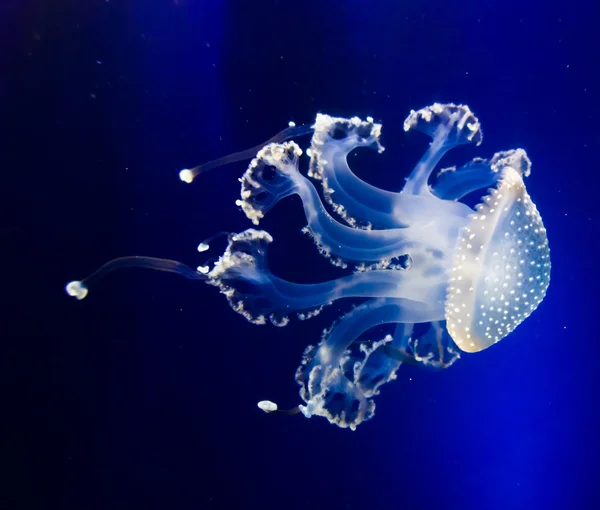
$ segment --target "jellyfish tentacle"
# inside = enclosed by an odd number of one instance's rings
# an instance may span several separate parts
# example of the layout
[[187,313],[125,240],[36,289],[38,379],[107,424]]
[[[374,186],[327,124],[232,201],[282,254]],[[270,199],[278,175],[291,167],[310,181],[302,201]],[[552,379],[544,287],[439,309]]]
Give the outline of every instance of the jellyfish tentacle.
[[312,132],[312,126],[304,125],[299,126],[291,125],[289,127],[281,131],[266,141],[258,145],[208,162],[192,168],[182,169],[179,173],[180,180],[186,183],[192,183],[195,178],[200,174],[234,162],[245,160],[252,158],[262,147],[271,143],[282,142],[291,138],[308,134]]
[[[428,246],[432,239],[436,242],[440,236],[438,232],[439,225],[432,221],[404,228],[381,230],[360,230],[340,223],[327,212],[314,185],[298,171],[298,159],[302,152],[295,142],[287,142],[283,144],[272,144],[263,148],[252,161],[248,169],[241,180],[242,184],[241,199],[236,202],[252,222],[258,224],[266,212],[281,199],[295,193],[299,195],[302,201],[307,223],[305,231],[311,235],[323,255],[341,260],[340,265],[345,265],[344,261],[363,262],[381,262],[407,254],[410,247],[421,245]],[[450,221],[452,229],[461,228],[463,217]]]
[[475,190],[488,187],[493,186],[497,180],[497,176],[486,160],[477,158],[458,168],[454,167],[444,168],[438,173],[436,182],[432,187],[432,193],[437,197],[446,200],[459,200]]
[[102,279],[114,270],[130,268],[142,268],[174,273],[189,279],[202,280],[206,280],[207,276],[178,261],[144,256],[128,256],[112,260],[104,264],[91,274],[82,280],[71,281],[66,285],[65,290],[69,295],[79,300],[83,299],[87,296],[90,286],[94,286],[97,281]]
[[410,253],[411,248],[421,245],[428,246],[435,233],[437,227],[434,223],[384,230],[365,230],[352,228],[342,224],[335,220],[325,209],[316,190],[310,181],[304,180],[302,185],[298,187],[298,193],[302,200],[308,225],[303,231],[311,236],[322,254],[343,267],[346,261],[355,262],[371,262],[384,264],[390,260]]
[[401,365],[408,359],[405,355],[398,356],[390,355],[390,349],[395,349],[392,346],[395,337],[389,334],[382,339],[374,342],[364,341],[357,342],[357,345],[352,345],[350,351],[350,358],[345,364],[346,367],[352,367],[351,375],[356,384],[367,398],[375,396],[379,394],[379,388],[384,384],[396,378],[396,372]]
[[251,161],[249,167],[240,180],[241,184],[241,198],[236,201],[236,205],[238,205],[253,224],[257,225],[267,212],[280,200],[292,194],[297,193],[298,184],[302,177],[298,171],[298,159],[303,152],[295,142],[286,142],[281,144],[270,144],[262,148]]
[[420,336],[413,336],[410,340],[406,348],[406,354],[422,366],[437,369],[445,369],[452,365],[456,360],[460,358],[460,351],[450,336],[445,326],[445,321],[433,321],[429,326],[426,332]]
[[[355,227],[402,228],[422,222],[427,218],[436,216],[441,206],[447,214],[465,217],[471,213],[470,209],[463,205],[424,201],[427,197],[405,193],[396,193],[380,189],[367,183],[356,176],[349,167],[346,156],[356,147],[375,147],[380,153],[384,148],[378,143],[382,125],[373,123],[373,119],[368,118],[365,122],[357,118],[347,119],[330,117],[326,115],[319,114],[315,123],[310,152],[311,159],[309,175],[321,180],[325,199],[346,222]],[[439,143],[446,143],[445,151],[449,150],[454,144],[467,143],[471,134],[474,138],[481,133],[472,132],[464,127],[459,127],[461,118],[471,118],[472,114],[464,107],[456,107],[452,105],[440,105],[429,109],[438,111],[437,116],[427,108],[414,114],[415,118],[408,124],[437,136]],[[432,171],[443,152],[439,152],[438,159],[431,158],[429,163]],[[457,132],[461,129],[468,131],[462,139]],[[422,120],[421,116],[428,114],[429,124]],[[429,129],[438,122],[438,133],[433,129]]]
[[443,169],[439,172],[432,190],[436,196],[445,200],[459,200],[470,193],[477,190],[495,186],[498,182],[502,175],[501,169],[509,166],[515,170],[522,176],[529,176],[531,169],[531,162],[523,148],[495,153],[491,160],[476,158],[470,162],[458,168],[454,167]]
[[[315,415],[324,416],[331,422],[343,427],[348,427],[354,430],[357,425],[373,416],[375,405],[369,396],[376,394],[377,388],[366,388],[367,378],[360,383],[362,369],[354,363],[347,367],[350,357],[347,349],[357,338],[370,329],[381,324],[403,322],[426,322],[443,319],[443,311],[439,305],[425,303],[407,299],[376,298],[363,303],[344,316],[330,329],[325,331],[320,344],[306,349],[302,362],[296,373],[296,380],[301,385],[300,395],[306,405],[299,406],[306,418]],[[390,370],[398,367],[395,362],[387,365]],[[391,371],[387,376],[387,380],[393,378]],[[369,352],[365,352],[367,361]],[[386,343],[392,339],[385,338]]]
[[444,104],[436,103],[416,111],[413,110],[404,122],[404,131],[416,130],[431,136],[432,141],[428,149],[408,178],[401,193],[405,194],[430,196],[428,181],[434,169],[444,155],[451,149],[457,146],[470,143],[480,144],[482,140],[482,133],[479,121],[466,105]]
[[332,117],[318,113],[314,126],[314,131],[309,152],[311,159],[308,176],[321,181],[324,196],[327,203],[349,224],[356,227],[368,227],[372,225],[378,228],[390,228],[407,226],[395,213],[400,194],[387,191],[374,186],[362,180],[350,169],[347,159],[350,152],[358,147],[371,147],[381,153],[384,149],[379,140],[381,132],[381,124],[374,123],[370,116],[365,122],[357,117],[349,119]]
[[231,235],[227,249],[208,274],[208,283],[218,287],[227,298],[233,309],[255,324],[264,324],[269,320],[277,326],[285,326],[288,321],[288,314],[295,312],[302,319],[310,318],[318,313],[322,307],[338,299],[368,297],[402,297],[426,300],[441,299],[445,291],[445,278],[438,278],[438,288],[432,283],[428,286],[423,286],[418,276],[409,271],[395,270],[374,270],[352,274],[333,280],[312,284],[300,284],[287,281],[276,276],[268,269],[267,256],[267,247],[273,240],[267,232],[249,229],[241,233]]

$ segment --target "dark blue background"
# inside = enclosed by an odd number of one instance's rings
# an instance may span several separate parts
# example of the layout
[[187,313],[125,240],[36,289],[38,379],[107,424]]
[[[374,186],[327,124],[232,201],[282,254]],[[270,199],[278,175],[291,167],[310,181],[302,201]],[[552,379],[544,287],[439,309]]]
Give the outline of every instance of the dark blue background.
[[[2,415],[2,509],[411,509],[600,508],[600,456],[598,308],[598,145],[600,141],[598,2],[400,2],[370,1],[62,0],[6,3],[0,8],[3,55],[0,84],[3,145],[0,240],[3,252]],[[482,121],[485,137],[482,147],[457,149],[448,159],[449,164],[521,146],[534,162],[528,188],[546,223],[554,266],[549,294],[538,310],[504,342],[438,373],[403,367],[377,400],[377,416],[354,432],[329,425],[325,420],[266,416],[255,407],[265,397],[291,407],[299,402],[293,375],[305,346],[318,341],[320,331],[342,312],[337,304],[318,318],[281,329],[253,326],[231,311],[215,289],[168,275],[133,271],[112,275],[79,304],[65,297],[63,285],[118,255],[143,254],[182,260],[194,266],[203,261],[194,248],[205,237],[219,230],[241,231],[250,225],[234,204],[244,163],[220,169],[187,187],[177,179],[177,170],[259,143],[287,125],[288,120],[309,124],[317,113],[370,116],[383,123],[384,155],[360,154],[356,172],[379,186],[397,190],[428,143],[422,135],[402,133],[402,121],[409,111],[436,101],[467,103]],[[280,203],[262,225],[276,237],[269,257],[274,272],[298,282],[320,281],[339,274],[298,231],[304,222],[297,198]]]

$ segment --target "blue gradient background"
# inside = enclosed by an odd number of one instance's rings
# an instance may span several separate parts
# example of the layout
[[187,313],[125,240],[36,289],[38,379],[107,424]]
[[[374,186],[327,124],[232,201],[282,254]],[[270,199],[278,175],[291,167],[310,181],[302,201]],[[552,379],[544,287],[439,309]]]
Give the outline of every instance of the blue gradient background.
[[[598,291],[598,166],[600,77],[595,63],[600,46],[597,2],[396,2],[376,1],[57,0],[5,3],[1,9],[4,78],[0,78],[3,171],[1,232],[4,264],[2,368],[4,489],[0,490],[1,509],[398,509],[600,509],[600,459]],[[549,293],[539,309],[505,341],[438,374],[404,366],[377,399],[376,417],[352,432],[329,425],[325,420],[266,416],[255,407],[265,397],[290,407],[299,402],[293,375],[303,350],[344,308],[336,305],[308,323],[295,321],[284,329],[253,326],[232,311],[213,288],[167,275],[133,271],[112,275],[80,304],[66,298],[63,285],[116,256],[142,254],[177,259],[195,266],[203,260],[194,249],[203,238],[219,230],[242,231],[249,223],[234,205],[244,163],[217,170],[188,187],[177,179],[177,170],[259,143],[289,122],[310,123],[317,112],[374,117],[383,123],[384,154],[360,153],[354,167],[374,184],[396,190],[427,145],[424,136],[404,136],[401,123],[410,110],[436,101],[467,103],[481,120],[485,135],[482,147],[457,149],[443,162],[451,164],[517,147],[526,149],[534,164],[527,188],[545,220],[554,268]],[[280,203],[263,224],[276,238],[270,254],[273,272],[298,282],[318,281],[339,274],[299,232],[304,220],[297,198]]]

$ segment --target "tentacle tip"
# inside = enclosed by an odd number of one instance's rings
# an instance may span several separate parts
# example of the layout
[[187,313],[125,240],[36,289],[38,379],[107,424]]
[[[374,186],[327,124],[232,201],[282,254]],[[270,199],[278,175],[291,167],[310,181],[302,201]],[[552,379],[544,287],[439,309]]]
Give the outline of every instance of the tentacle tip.
[[288,124],[289,127],[291,128],[296,127],[296,123],[293,121],[289,121]]
[[194,173],[189,169],[183,169],[179,172],[179,176],[180,180],[188,184],[193,182],[194,177]]
[[79,300],[83,299],[87,296],[88,290],[86,286],[80,281],[71,281],[66,285],[65,290],[68,295],[74,297]]
[[207,243],[203,242],[202,242],[198,245],[197,250],[197,251],[201,253],[206,251],[209,249],[209,245]]
[[266,413],[269,413],[274,412],[278,410],[278,408],[277,404],[271,401],[267,400],[265,400],[258,402],[257,405],[260,409]]
[[197,267],[197,271],[202,274],[207,274],[210,272],[210,268],[207,264],[206,266],[199,266]]

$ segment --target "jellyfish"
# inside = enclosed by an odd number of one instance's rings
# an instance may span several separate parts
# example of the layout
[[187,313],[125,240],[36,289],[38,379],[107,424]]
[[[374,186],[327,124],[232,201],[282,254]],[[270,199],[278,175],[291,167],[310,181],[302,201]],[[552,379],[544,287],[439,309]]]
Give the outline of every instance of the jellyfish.
[[[235,202],[254,226],[242,232],[227,234],[227,248],[215,262],[193,268],[176,261],[144,257],[126,257],[110,261],[85,279],[68,283],[67,294],[83,300],[89,287],[112,270],[125,267],[142,267],[171,272],[215,286],[234,310],[256,325],[286,326],[293,315],[304,320],[316,316],[322,308],[340,299],[352,300],[354,307],[323,332],[319,342],[306,348],[295,376],[302,403],[284,411],[270,400],[259,401],[258,407],[268,413],[296,414],[325,417],[329,422],[352,430],[375,414],[375,398],[384,384],[395,379],[400,365],[408,363],[435,369],[448,368],[464,353],[474,353],[487,349],[514,331],[541,303],[549,286],[551,264],[546,230],[539,213],[526,190],[524,179],[530,175],[531,163],[523,148],[499,152],[488,159],[476,158],[464,165],[438,169],[441,159],[455,146],[482,143],[480,122],[466,105],[436,104],[411,112],[404,122],[404,130],[422,132],[432,140],[399,192],[382,190],[362,180],[349,168],[348,155],[357,148],[372,148],[381,153],[381,124],[355,117],[347,119],[318,114],[312,126],[291,126],[260,146],[179,173],[186,183],[203,173],[230,162],[254,156],[241,179],[241,197]],[[328,281],[302,285],[282,279],[269,269],[267,251],[274,238],[267,232],[257,228],[263,218],[282,198],[299,195],[306,221],[303,231],[311,237],[320,253],[331,261],[340,275]],[[301,171],[302,148],[293,139],[312,132],[306,172]],[[478,204],[471,208],[465,199],[476,193]],[[201,253],[210,248],[211,238],[198,245]],[[383,325],[390,332],[374,336]]]

